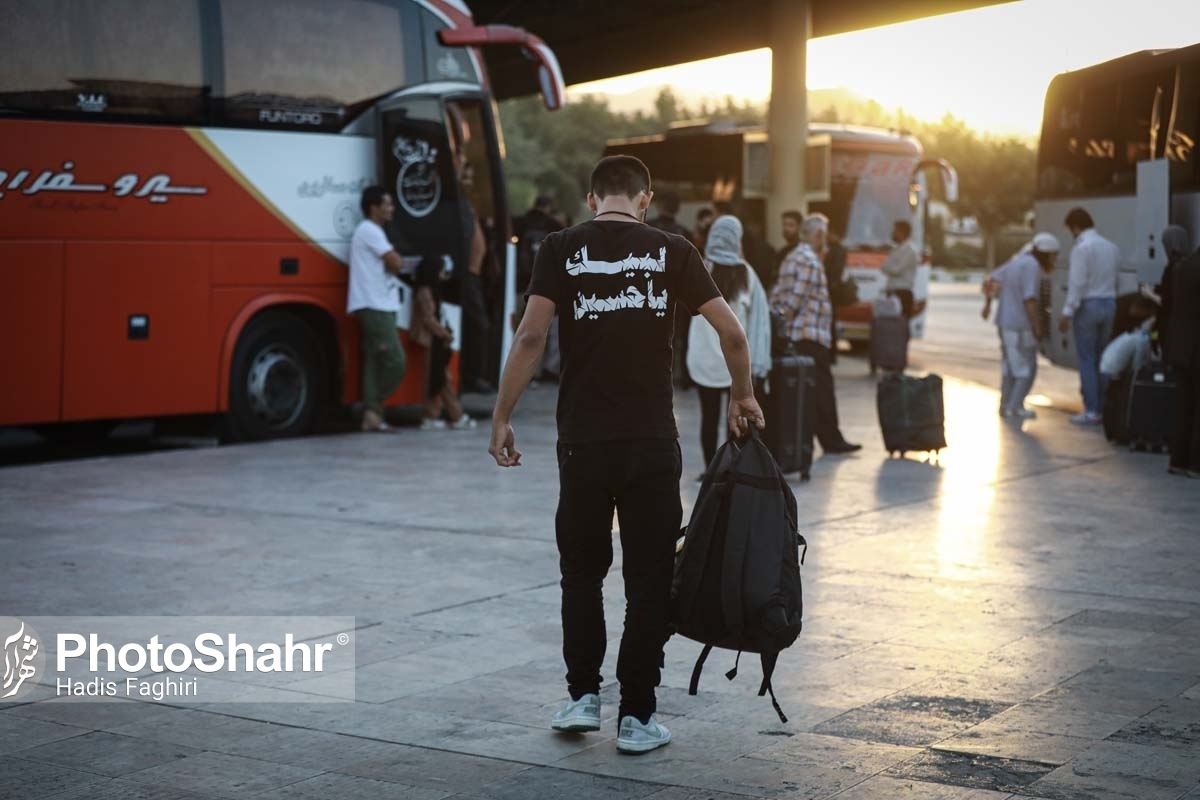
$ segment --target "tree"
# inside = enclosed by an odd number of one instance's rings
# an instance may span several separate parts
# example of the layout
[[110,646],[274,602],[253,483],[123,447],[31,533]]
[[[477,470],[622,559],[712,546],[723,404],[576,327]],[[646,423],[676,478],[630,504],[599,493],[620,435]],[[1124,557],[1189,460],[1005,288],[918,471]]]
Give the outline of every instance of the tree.
[[[696,113],[686,107],[669,87],[662,87],[655,100],[653,113],[622,114],[612,111],[604,97],[587,96],[571,102],[557,112],[547,113],[536,98],[509,100],[499,106],[507,153],[504,165],[512,210],[518,214],[530,205],[535,194],[550,194],[564,211],[573,216],[582,212],[591,168],[604,152],[606,139],[662,133],[673,122],[714,112],[706,101]],[[1021,222],[1033,203],[1036,155],[1029,144],[1018,139],[983,136],[949,113],[935,124],[918,121],[900,109],[890,112],[877,102],[842,93],[822,111],[811,114],[813,121],[838,122],[912,131],[922,143],[928,157],[945,158],[957,168],[960,178],[960,200],[954,210],[959,216],[975,216],[985,235],[988,265],[994,267],[996,236],[1008,225]],[[731,97],[725,97],[715,113],[743,124],[762,124],[766,110],[746,103],[739,108]]]
[[1026,212],[1032,207],[1036,168],[1036,155],[1030,146],[1013,137],[1003,138],[981,137],[963,122],[947,114],[939,123],[917,127],[917,132],[930,156],[944,158],[956,167],[960,177],[960,199],[954,211],[961,216],[975,216],[985,236],[988,268],[995,267],[995,239],[1004,226],[1022,221]]

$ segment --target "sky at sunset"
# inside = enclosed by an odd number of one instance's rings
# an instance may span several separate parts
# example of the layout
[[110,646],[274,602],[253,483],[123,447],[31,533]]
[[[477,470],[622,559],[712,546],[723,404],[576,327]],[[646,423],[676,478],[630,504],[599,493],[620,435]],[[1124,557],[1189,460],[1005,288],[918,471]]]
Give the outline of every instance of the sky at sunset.
[[[1177,47],[1200,42],[1200,0],[1024,0],[1004,5],[812,40],[808,49],[808,88],[846,88],[889,109],[900,107],[918,118],[937,119],[948,111],[976,128],[994,133],[1032,136],[1039,130],[1045,89],[1053,75],[1139,50]],[[703,96],[764,102],[770,91],[770,50],[763,49],[571,87],[569,95],[596,93],[620,96],[670,84],[686,100]]]

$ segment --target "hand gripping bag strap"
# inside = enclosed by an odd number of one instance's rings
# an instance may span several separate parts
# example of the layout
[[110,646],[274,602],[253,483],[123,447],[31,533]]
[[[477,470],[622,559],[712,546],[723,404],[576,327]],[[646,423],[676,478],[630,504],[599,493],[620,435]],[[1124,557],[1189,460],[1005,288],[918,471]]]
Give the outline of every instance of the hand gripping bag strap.
[[782,723],[787,723],[788,720],[776,698],[770,681],[777,663],[779,652],[762,652],[761,657],[763,680],[757,695],[763,696],[769,693],[774,708]]
[[696,695],[698,691],[698,686],[704,663],[712,650],[713,646],[706,644],[701,651],[694,666],[688,689],[689,695]]

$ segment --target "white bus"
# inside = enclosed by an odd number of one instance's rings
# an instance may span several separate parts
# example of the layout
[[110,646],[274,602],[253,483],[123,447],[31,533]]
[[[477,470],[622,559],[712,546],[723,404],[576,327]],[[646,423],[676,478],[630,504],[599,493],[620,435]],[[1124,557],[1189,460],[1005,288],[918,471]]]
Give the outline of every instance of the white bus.
[[[838,337],[864,344],[869,338],[872,301],[882,294],[886,279],[880,269],[893,245],[891,235],[893,222],[902,218],[912,223],[912,243],[923,257],[914,289],[917,311],[910,325],[913,337],[923,336],[930,270],[925,244],[926,210],[931,199],[957,200],[957,173],[947,161],[926,158],[920,141],[906,132],[840,124],[810,123],[807,148],[806,177],[807,209],[828,215],[833,232],[839,236],[847,252],[846,276],[854,279],[858,287],[858,303],[837,310]],[[744,222],[758,221],[769,233],[781,220],[765,218],[765,200],[769,183],[767,133],[760,128],[741,128],[721,123],[676,125],[667,134],[609,141],[605,153],[639,156],[649,167],[656,187],[675,189],[683,199],[681,221],[689,222],[697,209],[727,202]]]
[[[1161,231],[1170,223],[1184,226],[1195,243],[1200,233],[1200,163],[1195,144],[1200,131],[1200,47],[1200,43],[1185,48],[1140,52],[1054,77],[1047,91],[1039,149],[1035,212],[1037,229],[1054,232],[1065,247],[1051,282],[1051,301],[1056,319],[1066,297],[1070,238],[1063,221],[1071,207],[1082,206],[1092,215],[1098,232],[1116,243],[1125,255],[1117,293],[1135,292],[1139,283],[1158,284],[1166,261],[1160,242]],[[1051,361],[1068,367],[1077,365],[1071,333],[1059,333],[1055,327],[1046,349]]]

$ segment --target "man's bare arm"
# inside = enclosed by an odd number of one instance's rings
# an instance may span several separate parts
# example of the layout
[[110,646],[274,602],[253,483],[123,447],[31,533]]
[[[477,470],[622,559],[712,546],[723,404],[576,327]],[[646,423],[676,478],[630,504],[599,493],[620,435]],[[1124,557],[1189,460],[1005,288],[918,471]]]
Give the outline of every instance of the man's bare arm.
[[489,452],[500,466],[519,466],[521,453],[516,449],[514,435],[510,424],[512,414],[521,395],[533,377],[537,363],[544,350],[549,329],[556,312],[556,305],[547,298],[537,295],[531,295],[503,370],[493,416],[493,429]]
[[394,249],[382,255],[385,271],[398,276],[401,274],[402,264],[402,260],[400,256]]

